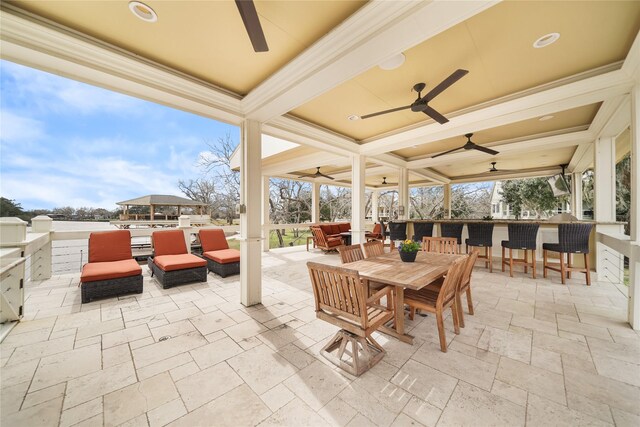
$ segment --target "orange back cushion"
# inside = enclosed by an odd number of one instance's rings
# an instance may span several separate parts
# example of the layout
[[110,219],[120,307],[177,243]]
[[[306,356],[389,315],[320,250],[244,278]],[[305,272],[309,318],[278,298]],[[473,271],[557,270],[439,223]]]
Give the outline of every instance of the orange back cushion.
[[373,228],[372,233],[375,234],[382,234],[382,232],[381,225],[378,223],[376,223]]
[[326,234],[332,234],[332,228],[330,224],[322,224],[321,226],[320,224],[320,229]]
[[350,229],[351,228],[350,223],[341,223],[340,222],[339,227],[340,232],[348,232]]
[[213,251],[227,249],[229,248],[223,229],[208,229],[206,230],[200,230],[199,235],[202,247],[203,252]]
[[131,243],[131,236],[129,230],[113,230],[115,231],[94,232],[89,235],[89,262],[106,262],[126,260],[132,258]]
[[155,256],[187,254],[187,250],[184,232],[181,230],[169,230],[167,231],[157,231],[152,233],[152,238]]

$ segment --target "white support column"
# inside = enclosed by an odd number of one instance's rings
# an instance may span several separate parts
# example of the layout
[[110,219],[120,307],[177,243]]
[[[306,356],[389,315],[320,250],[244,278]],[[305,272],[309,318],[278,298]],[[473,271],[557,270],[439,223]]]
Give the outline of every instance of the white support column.
[[629,290],[628,320],[633,329],[640,330],[640,84],[636,84],[631,93],[631,189],[630,224],[631,256],[629,260],[629,273],[630,277]]
[[191,221],[190,216],[186,215],[182,215],[178,217],[178,229],[183,231],[188,254],[191,253]]
[[571,180],[572,184],[571,205],[571,214],[581,221],[583,218],[583,212],[582,201],[583,197],[582,186],[582,172],[573,172]]
[[446,219],[450,219],[451,217],[451,184],[445,184],[443,185],[444,197],[443,201],[444,209],[444,218]]
[[373,190],[372,195],[372,221],[375,223],[379,222],[379,198],[380,192],[377,190]]
[[[611,137],[602,137],[595,140],[594,151],[595,180],[594,185],[594,217],[597,222],[613,222],[617,219],[615,215],[616,201],[615,156],[615,139]],[[598,280],[614,283],[621,283],[623,279],[623,256],[599,242],[596,245],[596,263],[595,267]],[[596,231],[605,232],[614,227],[603,224],[597,224]]]
[[245,120],[241,126],[240,156],[241,160],[240,169],[241,184],[240,189],[240,228],[241,232],[240,245],[241,261],[240,265],[241,303],[246,306],[250,306],[261,303],[262,286],[261,251],[262,182],[261,169],[261,123],[251,120]]
[[365,176],[366,166],[365,157],[361,155],[352,155],[352,209],[351,216],[352,214],[351,224],[352,244],[365,243],[365,213],[366,208],[365,195]]
[[311,211],[312,215],[312,220],[311,218],[312,223],[320,223],[320,183],[312,183],[312,207]]
[[398,193],[399,212],[398,217],[399,220],[405,220],[409,218],[409,176],[407,168],[401,167],[399,170]]
[[270,248],[270,230],[268,226],[270,223],[270,205],[269,201],[270,197],[270,176],[263,176],[262,189],[262,225],[263,251],[268,252]]

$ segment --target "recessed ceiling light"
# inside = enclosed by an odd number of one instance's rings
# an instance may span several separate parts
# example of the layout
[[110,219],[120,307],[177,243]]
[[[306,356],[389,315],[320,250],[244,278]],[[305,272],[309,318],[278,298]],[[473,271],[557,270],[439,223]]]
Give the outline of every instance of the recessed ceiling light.
[[540,116],[539,121],[546,121],[551,119],[555,117],[552,115],[546,115],[541,117]]
[[156,22],[158,18],[157,15],[153,9],[147,5],[141,2],[135,1],[130,1],[129,4],[129,8],[132,13],[137,17],[144,21],[149,22]]
[[360,116],[356,115],[350,115],[349,117],[348,115],[348,120],[353,121],[355,121],[360,120]]
[[387,59],[381,63],[379,65],[380,68],[384,70],[392,70],[397,68],[401,66],[405,61],[405,56],[402,52],[398,54],[393,56]]
[[560,37],[560,33],[550,33],[543,36],[539,38],[533,43],[533,47],[536,48],[542,48],[550,45],[557,41]]

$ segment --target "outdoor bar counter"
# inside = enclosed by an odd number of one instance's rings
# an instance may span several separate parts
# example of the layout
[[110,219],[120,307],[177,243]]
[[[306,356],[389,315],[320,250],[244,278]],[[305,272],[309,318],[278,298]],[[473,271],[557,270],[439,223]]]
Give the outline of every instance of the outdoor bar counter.
[[[542,243],[558,243],[558,224],[589,223],[594,224],[590,238],[590,257],[591,265],[597,269],[598,263],[611,262],[612,258],[611,254],[603,253],[607,249],[596,247],[596,232],[600,232],[612,234],[623,234],[624,222],[605,222],[589,220],[544,220],[540,219],[524,220],[499,219],[493,220],[471,219],[445,219],[437,220],[396,220],[391,222],[407,224],[407,237],[411,238],[413,234],[413,223],[434,223],[433,236],[440,236],[440,223],[482,223],[489,222],[494,224],[493,239],[493,257],[495,262],[501,255],[501,240],[508,240],[507,226],[511,223],[540,224],[537,236],[536,258],[541,261],[543,254]],[[462,234],[462,251],[465,247],[465,240],[468,236],[468,230],[465,225]],[[576,266],[583,266],[582,257],[573,257]],[[616,256],[614,260],[617,268],[622,261],[622,258]],[[556,253],[549,252],[549,257],[557,257]],[[602,251],[599,255],[597,250]],[[518,257],[522,255],[518,252]],[[513,255],[516,256],[516,250]]]

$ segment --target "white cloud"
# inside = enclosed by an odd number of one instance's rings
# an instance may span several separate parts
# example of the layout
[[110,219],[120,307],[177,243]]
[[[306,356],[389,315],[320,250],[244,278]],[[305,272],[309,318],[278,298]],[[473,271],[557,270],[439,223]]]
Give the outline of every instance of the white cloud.
[[3,109],[0,112],[0,139],[5,142],[12,143],[30,142],[32,141],[41,139],[45,135],[43,123],[35,119],[15,114],[13,112]]

